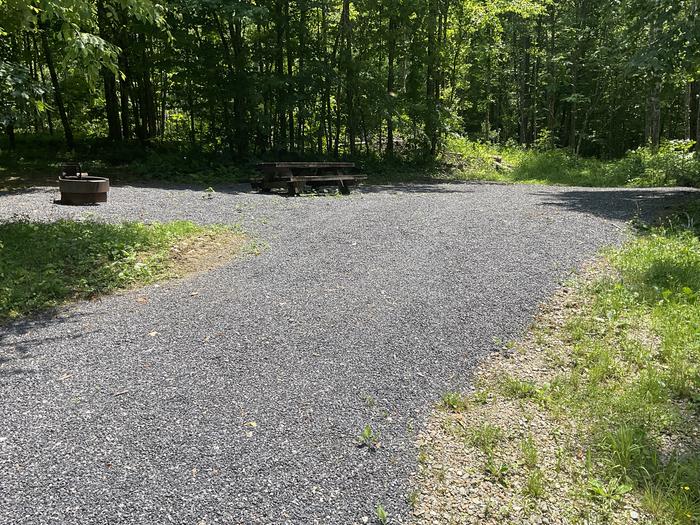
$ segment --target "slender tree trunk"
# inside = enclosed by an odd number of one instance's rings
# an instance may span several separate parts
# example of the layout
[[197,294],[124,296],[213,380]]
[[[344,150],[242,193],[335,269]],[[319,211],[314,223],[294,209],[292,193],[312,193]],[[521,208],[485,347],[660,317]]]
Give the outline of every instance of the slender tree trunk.
[[[521,31],[519,46],[521,55],[519,63],[519,112],[520,144],[527,145],[531,144],[530,133],[530,125],[529,118],[531,109],[531,105],[528,82],[530,73],[530,40],[528,32],[529,28],[520,27]],[[522,26],[522,22],[518,25]]]
[[277,0],[275,7],[275,20],[276,36],[275,59],[275,72],[279,85],[276,96],[276,109],[278,124],[278,129],[275,135],[276,138],[275,143],[276,149],[283,152],[288,150],[287,135],[287,124],[286,120],[287,104],[286,90],[284,86],[284,25],[282,0]]
[[484,140],[491,142],[492,120],[491,116],[493,101],[493,73],[492,69],[493,49],[493,32],[491,27],[488,27],[486,31],[487,34],[486,39],[487,40],[485,52],[486,57],[485,86],[485,103],[483,128]]
[[[657,152],[660,144],[661,124],[661,114],[660,101],[662,81],[658,74],[653,73],[647,104],[648,113],[647,118],[648,123],[647,128],[647,141],[651,146],[653,154]],[[658,45],[659,22],[656,17],[656,14],[652,14],[653,18],[650,24],[648,38],[648,43],[651,49]],[[655,4],[658,4],[658,0],[656,0]]]
[[8,142],[9,150],[15,150],[16,146],[15,127],[14,122],[10,122],[5,125],[5,129],[8,137]]
[[146,138],[152,138],[157,136],[157,107],[155,101],[155,91],[152,80],[150,71],[148,68],[143,75],[143,84],[142,89],[143,97],[144,129]]
[[395,73],[396,33],[398,24],[396,14],[392,13],[389,19],[388,37],[387,41],[388,61],[387,90],[387,134],[386,155],[391,158],[394,154],[394,119]]
[[102,68],[102,73],[105,97],[105,107],[108,126],[108,139],[114,141],[120,141],[122,138],[122,130],[121,121],[119,113],[119,101],[117,95],[117,88],[116,79],[114,73],[106,68]]
[[547,87],[547,126],[549,131],[553,136],[557,134],[556,117],[556,93],[555,70],[554,60],[556,49],[556,7],[552,4],[549,8],[549,30],[550,28],[549,42],[547,50],[547,72],[549,77]]
[[355,105],[355,79],[353,59],[352,23],[350,17],[350,4],[349,0],[343,0],[343,8],[341,16],[341,30],[343,33],[345,44],[343,48],[343,63],[345,70],[345,81],[347,120],[346,131],[348,136],[349,150],[350,155],[354,156],[356,152],[356,141],[357,129]]
[[428,0],[428,12],[427,29],[428,33],[427,54],[426,85],[426,94],[427,112],[425,120],[425,132],[430,142],[430,154],[435,155],[437,148],[438,120],[436,103],[437,91],[437,27],[439,12],[438,0]]
[[[119,115],[119,104],[117,96],[116,78],[114,72],[103,66],[101,70],[103,81],[105,100],[105,110],[108,127],[108,139],[112,141],[118,141],[122,139],[122,132],[121,123]],[[106,40],[110,39],[108,33],[109,33],[104,0],[97,0],[97,7],[98,26],[101,37]]]
[[[298,124],[297,142],[298,148],[302,156],[305,154],[305,148],[306,136],[305,129],[307,112],[311,105],[311,101],[307,100],[306,79],[300,79],[297,89],[298,103],[298,109],[297,126]],[[307,53],[306,44],[306,40],[307,22],[306,17],[307,7],[304,0],[298,0],[299,11],[300,15],[299,49],[298,53],[299,59],[298,72],[305,72],[305,57]]]
[[161,71],[161,93],[160,116],[158,128],[158,135],[161,137],[165,136],[166,126],[167,98],[168,94],[168,90],[169,86],[167,73],[165,71]]
[[194,101],[192,81],[191,78],[188,83],[187,94],[188,109],[190,126],[189,127],[189,134],[190,144],[194,147],[196,144],[195,112],[194,105]]
[[[243,35],[242,23],[240,19],[232,20],[229,19],[229,32],[231,36],[231,42],[233,53],[236,83],[238,87],[247,85],[248,81],[245,68],[245,45]],[[234,128],[236,136],[236,143],[237,153],[239,157],[243,157],[247,155],[248,149],[248,128],[246,124],[245,113],[245,91],[239,87],[236,91],[233,102],[234,122]]]
[[53,89],[55,102],[63,128],[67,147],[71,151],[75,149],[75,144],[72,127],[68,118],[63,99],[61,89],[55,67],[52,54],[47,35],[48,27],[42,23],[40,27],[40,36],[43,50]]
[[[23,47],[25,56],[25,60],[28,66],[30,77],[35,83],[38,79],[37,75],[38,61],[38,57],[34,56],[29,33],[26,33],[23,38]],[[32,108],[32,115],[34,126],[34,132],[37,133],[43,132],[43,120],[38,109],[39,108]]]
[[696,156],[700,158],[700,80],[695,80],[694,84],[695,86],[695,146]]
[[[293,96],[294,86],[293,69],[294,59],[292,49],[291,22],[290,17],[290,9],[289,0],[285,0],[284,9],[284,14],[285,20],[284,25],[286,49],[287,67],[287,84],[288,98],[292,99],[288,105],[288,122],[289,150],[294,152],[295,146],[295,120],[294,111]],[[288,97],[291,93],[292,97]]]
[[648,109],[649,113],[648,118],[649,123],[648,128],[648,137],[647,139],[651,146],[653,154],[654,153],[658,152],[660,144],[661,128],[661,112],[660,103],[661,81],[655,78],[652,83],[648,101]]
[[693,81],[686,83],[685,90],[685,98],[684,102],[685,106],[684,131],[686,141],[687,140],[692,140],[692,105]]
[[[46,92],[46,81],[43,67],[39,61],[39,55],[38,46],[35,33],[32,33],[32,36],[31,36],[35,54],[37,58],[37,67],[41,81],[42,86]],[[45,111],[47,118],[47,123],[50,135],[53,135],[54,131],[53,119],[51,115],[51,110],[47,107]],[[43,92],[41,96],[42,101],[45,106],[45,96]]]
[[122,75],[119,82],[122,134],[123,140],[128,140],[132,137],[131,128],[130,103],[131,79],[131,74],[128,54],[129,48],[127,42],[128,38],[126,26],[125,15],[120,12],[120,18],[123,24],[119,34],[119,38],[121,50],[119,57],[119,65]]

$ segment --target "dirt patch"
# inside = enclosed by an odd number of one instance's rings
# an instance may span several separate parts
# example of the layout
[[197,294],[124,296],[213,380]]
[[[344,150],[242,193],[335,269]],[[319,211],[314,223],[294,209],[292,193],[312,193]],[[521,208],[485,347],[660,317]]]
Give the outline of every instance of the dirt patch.
[[218,231],[214,232],[208,232],[185,240],[178,243],[170,249],[170,268],[175,277],[182,277],[187,275],[205,272],[221,267],[231,260],[242,251],[248,242],[245,235],[231,231]]

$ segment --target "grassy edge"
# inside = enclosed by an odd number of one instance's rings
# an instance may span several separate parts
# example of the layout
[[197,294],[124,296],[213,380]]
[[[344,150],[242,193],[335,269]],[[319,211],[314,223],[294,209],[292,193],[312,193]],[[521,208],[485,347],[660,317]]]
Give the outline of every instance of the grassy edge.
[[72,221],[62,220],[50,223],[37,223],[21,220],[0,223],[0,275],[6,283],[0,287],[0,323],[29,316],[73,302],[137,289],[152,284],[208,271],[224,264],[240,253],[260,254],[260,245],[248,238],[240,228],[227,226],[202,226],[186,221],[147,224],[135,222],[113,224],[91,220]]
[[700,523],[700,426],[698,356],[700,352],[700,302],[697,295],[700,284],[700,248],[696,232],[675,227],[651,229],[619,250],[611,250],[560,290],[544,307],[527,336],[487,359],[475,374],[476,391],[469,394],[447,393],[419,439],[418,497],[412,498],[416,524],[429,523],[437,515],[443,523],[519,523],[546,519],[550,523]]

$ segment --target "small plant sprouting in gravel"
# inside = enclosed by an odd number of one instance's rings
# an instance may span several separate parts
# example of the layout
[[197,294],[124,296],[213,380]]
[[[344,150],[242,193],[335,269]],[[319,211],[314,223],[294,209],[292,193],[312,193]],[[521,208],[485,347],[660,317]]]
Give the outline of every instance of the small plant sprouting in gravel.
[[510,470],[510,468],[508,464],[501,462],[497,462],[493,454],[489,454],[485,466],[485,471],[492,481],[496,482],[504,486],[507,486],[507,480],[506,478]]
[[485,405],[488,403],[489,397],[489,392],[486,390],[477,390],[472,396],[472,400],[473,398],[474,403],[481,405]]
[[455,412],[461,412],[465,407],[465,400],[461,393],[455,392],[447,392],[442,397],[442,405],[446,408]]
[[558,447],[556,451],[555,458],[555,469],[558,473],[564,470],[566,466],[566,462],[567,458],[565,450],[561,447]]
[[526,484],[523,489],[523,493],[524,495],[534,499],[541,499],[544,495],[544,480],[542,472],[540,469],[534,469],[528,476]]
[[502,437],[502,430],[498,427],[488,423],[484,423],[473,429],[471,429],[467,437],[468,443],[472,446],[479,449],[488,454],[490,454],[495,446]]
[[270,247],[266,242],[252,239],[242,248],[242,252],[247,255],[259,256]]
[[520,399],[529,399],[536,398],[542,393],[533,382],[512,377],[506,377],[503,381],[502,386],[504,395],[505,395],[511,398]]
[[213,199],[216,193],[214,189],[215,188],[209,187],[204,191],[203,199],[209,200]]
[[604,505],[607,509],[611,509],[613,505],[621,501],[625,494],[626,494],[632,490],[631,486],[623,483],[618,479],[612,479],[606,484],[597,479],[591,479],[588,484],[588,492],[592,499]]
[[377,403],[375,398],[369,394],[368,394],[364,396],[364,401],[367,407],[371,408],[375,407]]
[[538,460],[538,453],[537,448],[531,436],[527,436],[521,443],[521,448],[525,465],[530,468],[536,467]]
[[363,448],[367,447],[370,451],[374,451],[380,447],[380,444],[378,440],[378,433],[374,432],[370,425],[366,424],[361,433],[357,439],[357,443],[358,447]]
[[378,504],[375,509],[376,519],[377,517],[377,522],[382,525],[386,525],[388,523],[389,517],[388,513],[387,512],[381,504]]
[[407,495],[407,501],[410,507],[413,509],[417,508],[417,507],[419,500],[419,492],[416,490],[412,490],[414,491],[410,491]]
[[427,465],[430,459],[430,457],[428,452],[423,446],[419,451],[418,457],[417,459],[419,464],[422,465]]

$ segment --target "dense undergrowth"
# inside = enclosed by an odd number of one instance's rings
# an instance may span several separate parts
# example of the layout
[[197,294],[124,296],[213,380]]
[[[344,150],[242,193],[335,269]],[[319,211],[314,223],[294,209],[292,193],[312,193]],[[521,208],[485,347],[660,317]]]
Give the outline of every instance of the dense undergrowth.
[[[623,187],[700,186],[700,161],[691,151],[693,143],[685,141],[666,142],[655,155],[646,147],[629,152],[624,158],[613,160],[578,157],[564,150],[553,149],[544,144],[528,149],[515,145],[492,145],[454,137],[447,140],[444,150],[436,159],[405,152],[388,159],[370,152],[354,159],[360,170],[369,176],[369,184],[423,181],[485,180],[512,183],[545,184],[597,187]],[[39,183],[52,183],[60,170],[61,163],[67,160],[79,160],[85,170],[93,174],[111,177],[116,182],[160,182],[193,184],[207,186],[248,181],[256,175],[255,164],[261,160],[273,160],[272,156],[239,160],[231,157],[224,152],[205,151],[176,143],[155,143],[150,146],[128,143],[116,144],[93,139],[81,141],[76,152],[66,152],[57,137],[35,136],[18,138],[16,151],[0,150],[0,191],[20,188]],[[277,155],[278,160],[334,160],[308,155]]]
[[203,238],[210,241],[231,234],[231,230],[221,227],[202,227],[190,222],[178,222],[148,225],[135,222],[112,224],[93,221],[73,221],[63,220],[52,223],[38,223],[20,219],[0,224],[0,320],[14,318],[57,305],[72,299],[89,298],[116,290],[154,282],[173,275],[174,248],[180,243]]
[[[452,172],[458,178],[469,180],[491,180],[516,183],[553,184],[592,187],[626,187],[700,186],[700,160],[692,152],[693,142],[680,141],[664,143],[657,153],[653,154],[649,148],[640,148],[630,152],[621,159],[605,161],[593,158],[577,157],[563,150],[540,148],[527,149],[511,146],[499,147],[458,139],[448,141],[448,151],[453,153],[446,156],[453,168]],[[500,166],[494,161],[494,157],[501,159]]]

